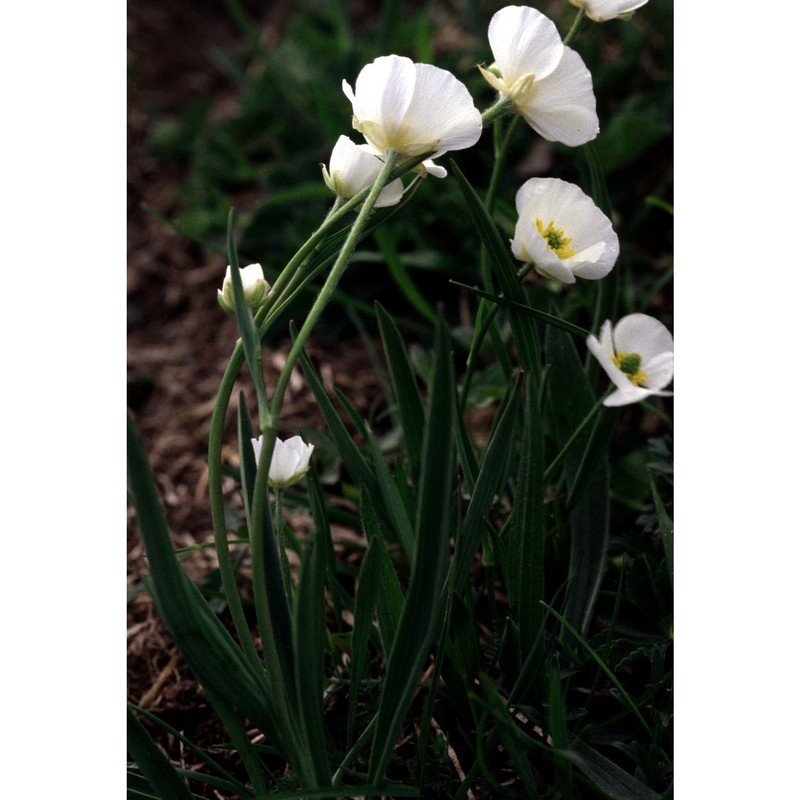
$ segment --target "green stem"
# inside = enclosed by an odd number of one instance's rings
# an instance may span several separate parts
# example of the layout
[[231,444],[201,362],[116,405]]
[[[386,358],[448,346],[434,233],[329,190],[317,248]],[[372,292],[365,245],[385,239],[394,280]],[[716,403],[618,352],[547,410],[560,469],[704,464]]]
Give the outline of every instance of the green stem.
[[283,493],[282,489],[275,489],[275,530],[277,537],[277,542],[285,586],[290,607],[292,603],[293,585],[290,568],[286,551],[286,539],[284,531],[283,504]]
[[575,36],[580,25],[585,15],[585,12],[583,8],[579,8],[578,12],[569,31],[563,40],[564,45],[568,45]]
[[501,123],[499,119],[495,123],[495,156],[493,168],[489,186],[485,200],[486,209],[491,213],[493,206],[499,176],[504,166],[510,144],[511,139],[521,118],[518,114],[512,118],[504,138],[499,143],[501,128]]
[[545,482],[552,478],[555,471],[564,460],[570,449],[592,420],[597,413],[603,406],[603,400],[608,396],[609,392],[606,393],[592,408],[587,415],[573,432],[569,439],[558,454],[546,469],[544,475]]
[[[330,273],[293,344],[274,391],[270,412],[261,423],[262,445],[256,476],[251,518],[251,529],[254,603],[264,646],[264,656],[274,693],[281,727],[286,739],[292,743],[300,740],[293,735],[296,724],[294,713],[288,702],[288,676],[283,675],[276,649],[268,644],[273,640],[264,566],[264,516],[266,512],[267,477],[273,453],[284,395],[292,372],[304,345],[322,312],[329,301],[347,265],[381,189],[388,181],[397,161],[397,152],[389,151],[382,170],[368,194],[333,266]],[[338,212],[334,212],[328,219],[333,219]],[[288,585],[283,589],[288,592]]]
[[[505,136],[501,141],[502,123],[498,118],[494,124],[494,163],[486,196],[484,201],[487,209],[491,214],[500,174],[503,168],[512,136],[520,119],[518,115],[512,119]],[[465,409],[470,385],[477,365],[477,355],[487,332],[494,324],[495,318],[499,310],[499,306],[493,304],[480,331],[476,331],[476,335],[471,344],[467,360],[467,368],[462,387],[460,398],[460,409],[463,414]],[[485,291],[492,292],[486,255],[486,248],[482,244],[481,251],[481,271]],[[481,300],[479,306],[479,316],[481,308],[485,309],[488,304],[485,300]]]
[[208,456],[209,496],[215,545],[222,585],[238,637],[245,653],[254,665],[260,669],[260,663],[243,607],[230,554],[222,491],[222,468],[221,455],[224,419],[237,376],[244,362],[244,351],[240,340],[236,345],[222,379],[211,417]]
[[343,758],[332,778],[331,785],[336,786],[342,779],[344,775],[344,771],[352,762],[358,754],[370,740],[378,717],[374,716],[357,740]]
[[656,406],[646,401],[640,401],[639,405],[648,412],[653,414],[657,417],[671,430],[673,429],[673,420]]
[[652,741],[653,737],[653,732],[636,705],[633,700],[616,677],[603,660],[574,627],[561,615],[541,600],[541,605],[555,617],[575,638],[578,643],[584,648],[591,658],[595,661],[617,690]]
[[482,113],[482,122],[484,126],[488,125],[507,111],[512,108],[512,102],[506,97],[500,96],[495,103],[483,112]]
[[[293,767],[302,771],[308,760],[303,753],[298,753],[295,749],[302,740],[295,715],[296,709],[290,697],[290,676],[285,673],[277,649],[273,644],[275,639],[266,580],[264,533],[267,498],[268,473],[273,454],[275,441],[275,427],[268,427],[262,439],[262,446],[258,461],[252,503],[250,536],[251,540],[253,597],[257,620],[263,646],[263,657],[269,678],[281,739],[294,751],[287,757]],[[268,421],[273,419],[270,413]]]
[[396,164],[398,156],[397,151],[388,151],[384,166],[364,202],[355,221],[352,226],[327,279],[306,318],[292,346],[274,392],[271,408],[273,418],[279,417],[284,395],[293,369],[311,332],[331,297],[348,264],[353,252],[381,190],[388,182]]

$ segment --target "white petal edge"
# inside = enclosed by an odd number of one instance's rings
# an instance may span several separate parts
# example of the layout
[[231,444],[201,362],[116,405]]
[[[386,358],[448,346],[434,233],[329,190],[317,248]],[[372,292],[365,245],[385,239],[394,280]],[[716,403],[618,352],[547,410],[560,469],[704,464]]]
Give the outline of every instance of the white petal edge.
[[518,110],[530,126],[545,139],[576,147],[594,139],[599,134],[599,121],[596,111],[596,102],[590,73],[580,56],[569,47],[565,47],[561,61],[555,71],[541,81],[537,80],[530,101]]
[[555,24],[544,15],[535,9],[523,6],[507,6],[494,14],[489,24],[488,37],[494,59],[501,72],[505,84],[510,87],[515,81],[527,73],[532,73],[537,80],[550,75],[557,67],[562,57],[564,46]]

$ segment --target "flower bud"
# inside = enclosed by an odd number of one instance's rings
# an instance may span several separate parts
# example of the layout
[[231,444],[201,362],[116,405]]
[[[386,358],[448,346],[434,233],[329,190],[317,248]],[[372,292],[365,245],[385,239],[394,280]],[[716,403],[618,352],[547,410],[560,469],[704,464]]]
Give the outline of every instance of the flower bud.
[[[261,264],[252,264],[240,270],[246,304],[254,311],[264,305],[270,293],[270,287],[264,276]],[[218,303],[223,310],[230,314],[235,314],[235,307],[234,290],[230,265],[228,265],[223,283],[222,289],[217,292]]]
[[[306,444],[300,436],[295,436],[285,441],[276,438],[268,476],[268,483],[272,488],[277,489],[285,488],[299,481],[310,468],[309,464],[314,445]],[[262,442],[262,437],[251,439],[256,460],[260,457]]]

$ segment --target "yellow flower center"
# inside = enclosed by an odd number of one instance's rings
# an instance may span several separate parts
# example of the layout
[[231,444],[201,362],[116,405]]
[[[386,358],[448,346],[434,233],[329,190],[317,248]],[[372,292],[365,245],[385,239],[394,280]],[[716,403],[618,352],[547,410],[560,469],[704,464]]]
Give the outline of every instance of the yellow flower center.
[[566,237],[563,229],[554,227],[554,222],[551,220],[546,227],[541,219],[537,218],[535,222],[537,229],[540,234],[546,241],[549,248],[554,251],[559,258],[563,260],[576,254],[575,250],[569,246],[573,237]]
[[615,363],[634,385],[639,386],[646,380],[647,376],[641,369],[641,356],[636,353],[618,353],[612,357],[612,361]]

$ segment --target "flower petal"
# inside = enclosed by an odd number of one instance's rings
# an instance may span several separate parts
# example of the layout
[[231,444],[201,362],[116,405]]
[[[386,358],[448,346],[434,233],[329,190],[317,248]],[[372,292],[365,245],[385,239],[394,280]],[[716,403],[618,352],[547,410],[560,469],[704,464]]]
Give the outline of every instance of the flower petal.
[[364,136],[377,153],[382,154],[391,149],[397,150],[405,159],[429,152],[439,155],[449,150],[457,150],[472,146],[480,137],[482,130],[481,116],[465,86],[449,72],[427,64],[414,64],[407,58],[394,55],[379,58],[364,67],[357,78],[355,92],[343,81],[343,90],[353,104],[353,124]]
[[645,314],[635,313],[622,318],[614,325],[614,343],[616,352],[637,353],[642,357],[643,362],[647,362],[652,359],[665,353],[673,353],[673,337],[667,328],[658,320]]
[[370,143],[383,153],[392,146],[391,142],[395,139],[413,97],[416,78],[416,71],[413,63],[409,58],[392,55],[378,58],[363,67],[356,80],[355,93],[344,80],[342,89],[352,102],[355,120],[362,126],[366,123],[366,129],[362,131]]
[[545,139],[559,142],[575,147],[594,139],[599,132],[599,122],[596,111],[596,102],[593,90],[591,75],[580,56],[570,47],[566,47],[556,70],[542,80],[537,79],[529,100],[524,106],[517,107],[520,113],[531,127]]
[[413,97],[407,109],[400,134],[403,145],[403,153],[410,156],[422,154],[428,150],[436,150],[438,154],[449,151],[469,148],[477,142],[482,132],[481,115],[465,85],[449,72],[429,64],[415,64],[416,76]]
[[602,326],[600,340],[591,335],[587,338],[587,348],[596,358],[615,386],[623,392],[633,385],[629,379],[612,360],[614,354],[611,323],[608,319]]
[[443,178],[447,176],[447,170],[439,165],[435,164],[432,159],[428,159],[422,162],[422,165],[427,173],[438,178]]
[[645,5],[648,0],[569,0],[574,5],[584,9],[587,16],[591,19],[598,22],[603,22],[617,18],[627,18],[637,9]]
[[[329,175],[333,191],[344,198],[352,197],[363,189],[373,185],[384,164],[373,152],[373,148],[367,145],[357,145],[346,136],[340,136],[331,154]],[[375,204],[376,207],[383,207],[395,204],[401,199],[403,191],[402,181],[398,179],[389,184],[381,191]]]
[[606,398],[604,399],[603,404],[608,407],[614,407],[639,402],[654,393],[642,387],[637,387],[628,381],[627,386],[620,387]]
[[672,381],[674,372],[674,357],[672,352],[665,352],[648,360],[644,360],[641,368],[647,377],[645,384],[647,388],[653,391],[659,390],[666,386]]
[[530,73],[538,80],[550,75],[559,64],[564,50],[564,46],[555,24],[543,14],[533,8],[520,6],[508,6],[496,12],[489,23],[488,36],[491,49],[506,86],[510,87],[523,75]]
[[[569,271],[571,278],[564,282],[574,283],[574,277],[593,279],[604,277],[613,267],[619,254],[619,243],[610,221],[586,194],[578,186],[559,179],[547,178],[533,178],[523,184],[516,195],[516,205],[519,216],[511,249],[517,258],[534,262],[539,272],[563,280],[564,271]],[[545,226],[552,222],[555,229],[561,231],[569,241],[568,247],[577,252],[563,258],[551,249],[537,227],[537,219]]]

